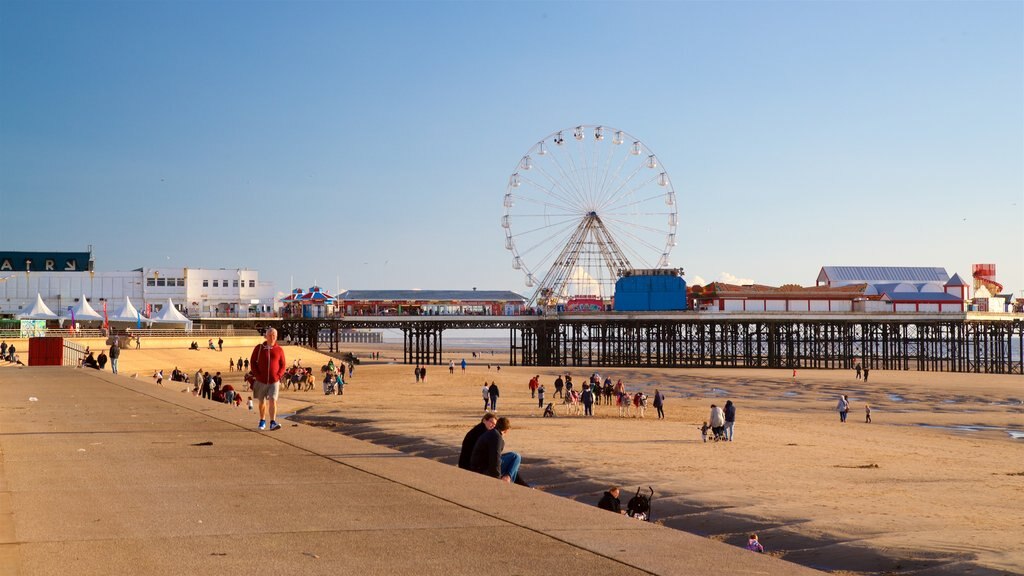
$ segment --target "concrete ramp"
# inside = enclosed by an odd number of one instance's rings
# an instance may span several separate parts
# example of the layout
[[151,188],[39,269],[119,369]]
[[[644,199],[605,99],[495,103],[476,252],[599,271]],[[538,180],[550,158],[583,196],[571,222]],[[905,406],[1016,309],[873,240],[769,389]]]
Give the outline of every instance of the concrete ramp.
[[275,433],[255,431],[257,417],[245,409],[218,404],[183,393],[178,382],[159,387],[151,381],[71,368],[31,368],[0,370],[0,574],[9,576],[92,575],[282,574],[321,575],[588,575],[799,575],[819,572],[688,534],[619,516],[535,490],[515,486],[320,429],[285,422]]

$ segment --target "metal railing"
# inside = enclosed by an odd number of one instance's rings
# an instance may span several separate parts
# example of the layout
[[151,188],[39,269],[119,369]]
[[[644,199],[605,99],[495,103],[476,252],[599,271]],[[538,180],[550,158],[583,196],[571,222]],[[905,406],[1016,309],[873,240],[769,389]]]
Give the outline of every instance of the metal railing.
[[[214,338],[224,336],[259,336],[259,331],[252,329],[238,329],[231,327],[209,327],[195,326],[190,330],[181,329],[153,328],[133,329],[129,331],[118,330],[111,333],[101,329],[81,329],[77,330],[63,329],[46,329],[44,333],[34,336],[44,336],[70,338],[106,338],[113,334],[127,340],[137,335],[141,338],[166,338],[170,337],[185,338]],[[0,338],[9,339],[19,339],[23,337],[19,329],[1,329]]]
[[63,355],[62,366],[80,366],[86,355],[86,347],[64,339],[63,344]]

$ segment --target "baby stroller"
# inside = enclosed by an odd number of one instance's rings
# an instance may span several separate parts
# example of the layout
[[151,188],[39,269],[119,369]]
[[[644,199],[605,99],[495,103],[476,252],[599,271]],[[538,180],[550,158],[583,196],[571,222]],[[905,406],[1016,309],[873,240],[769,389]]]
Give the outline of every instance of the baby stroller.
[[641,494],[641,489],[639,486],[636,493],[627,503],[627,516],[644,521],[651,521],[651,501],[655,491],[649,486],[650,495]]

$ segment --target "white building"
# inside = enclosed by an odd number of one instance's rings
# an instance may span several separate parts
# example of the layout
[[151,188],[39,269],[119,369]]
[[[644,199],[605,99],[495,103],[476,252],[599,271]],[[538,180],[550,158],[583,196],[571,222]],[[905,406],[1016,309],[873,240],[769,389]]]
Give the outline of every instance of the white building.
[[36,271],[0,273],[0,315],[15,316],[32,305],[38,294],[56,314],[65,315],[69,306],[74,306],[84,295],[92,306],[102,315],[105,301],[112,308],[120,308],[126,295],[142,313],[148,315],[159,311],[170,299],[179,310],[192,317],[207,317],[218,316],[247,317],[272,313],[275,308],[275,290],[272,283],[260,281],[258,271],[243,269],[157,268],[141,268],[130,271],[99,272],[93,271]]

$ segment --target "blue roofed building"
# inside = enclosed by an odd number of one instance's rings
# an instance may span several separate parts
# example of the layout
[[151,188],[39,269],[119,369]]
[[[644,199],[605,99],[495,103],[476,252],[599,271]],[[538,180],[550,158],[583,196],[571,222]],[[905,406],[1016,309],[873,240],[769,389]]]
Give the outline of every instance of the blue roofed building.
[[969,285],[957,273],[950,277],[944,268],[938,267],[833,266],[822,266],[817,278],[817,286],[838,287],[865,284],[863,307],[865,311],[909,312],[963,312],[969,297]]

